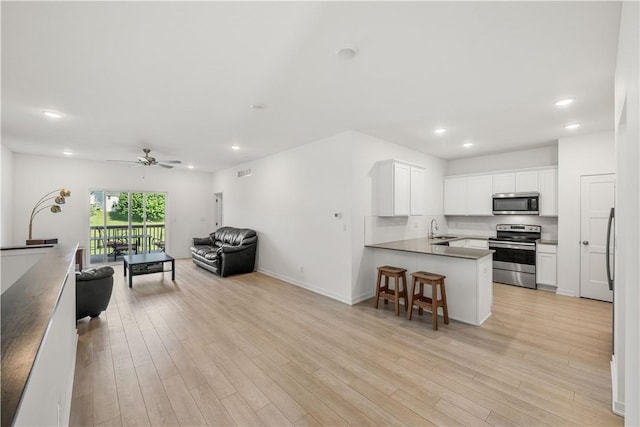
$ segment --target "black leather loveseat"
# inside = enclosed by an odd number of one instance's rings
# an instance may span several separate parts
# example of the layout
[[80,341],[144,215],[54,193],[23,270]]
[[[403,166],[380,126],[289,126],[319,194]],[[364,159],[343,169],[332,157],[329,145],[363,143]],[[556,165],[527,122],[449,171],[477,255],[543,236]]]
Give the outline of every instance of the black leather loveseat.
[[230,227],[221,227],[207,237],[201,238],[193,238],[193,244],[191,248],[193,262],[197,265],[223,277],[235,274],[248,273],[254,271],[257,242],[257,236],[255,230]]

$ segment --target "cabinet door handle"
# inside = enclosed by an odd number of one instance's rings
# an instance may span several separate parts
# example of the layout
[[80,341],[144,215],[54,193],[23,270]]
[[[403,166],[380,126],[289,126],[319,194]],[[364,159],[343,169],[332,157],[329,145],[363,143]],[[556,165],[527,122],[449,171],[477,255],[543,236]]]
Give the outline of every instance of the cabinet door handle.
[[586,246],[589,245],[589,241],[586,241],[586,240],[581,243]]

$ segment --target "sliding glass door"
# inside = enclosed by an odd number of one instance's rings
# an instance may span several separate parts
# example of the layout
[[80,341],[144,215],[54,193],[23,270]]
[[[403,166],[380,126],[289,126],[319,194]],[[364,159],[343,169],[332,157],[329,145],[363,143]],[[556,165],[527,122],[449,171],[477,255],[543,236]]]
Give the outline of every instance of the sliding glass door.
[[90,254],[91,264],[120,261],[125,254],[131,254],[164,251],[166,235],[165,227],[166,207],[166,193],[95,190],[90,192]]

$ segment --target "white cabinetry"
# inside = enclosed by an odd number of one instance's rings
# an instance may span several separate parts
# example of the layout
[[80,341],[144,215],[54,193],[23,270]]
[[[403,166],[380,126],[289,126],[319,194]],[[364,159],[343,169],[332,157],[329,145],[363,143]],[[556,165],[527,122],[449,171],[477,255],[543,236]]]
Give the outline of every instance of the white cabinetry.
[[547,168],[520,170],[489,174],[457,176],[444,178],[444,215],[455,215],[492,216],[492,193],[540,192],[540,216],[557,216],[557,197],[558,171],[556,167]]
[[424,209],[425,189],[425,174],[423,169],[415,167],[410,167],[410,215],[425,215]]
[[471,176],[467,177],[466,186],[466,209],[467,215],[475,215],[479,216],[486,215],[488,216],[492,215],[492,204],[493,184],[492,175],[482,175],[478,176]]
[[544,285],[556,287],[557,285],[557,245],[551,244],[536,244],[536,281],[538,285]]
[[458,240],[450,241],[449,244],[450,247],[467,247],[466,239],[460,239],[462,240]]
[[473,249],[488,249],[488,241],[483,239],[474,239],[468,238],[466,239],[456,240],[449,242],[449,246],[452,247],[475,248]]
[[480,249],[489,249],[489,247],[488,240],[480,239],[466,239],[467,241],[467,246],[465,246],[469,248]]
[[466,208],[467,204],[466,199],[466,177],[456,177],[452,178],[444,178],[444,215],[466,215]]
[[493,175],[493,193],[511,193],[515,192],[515,173],[502,173]]
[[489,216],[492,215],[492,175],[480,175],[476,176],[460,177],[444,178],[444,215],[473,215],[480,216],[485,215]]
[[424,207],[424,172],[423,168],[404,162],[393,160],[377,163],[376,189],[377,203],[377,216],[399,216],[422,215]]
[[535,192],[539,191],[538,182],[538,173],[537,169],[532,171],[524,171],[515,173],[515,192]]
[[539,181],[539,189],[540,193],[539,208],[540,216],[558,216],[557,192],[558,184],[558,170],[554,168],[555,169],[548,169],[539,171],[538,177]]
[[444,215],[473,215],[480,216],[493,214],[493,210],[491,196],[493,193],[493,180],[492,175],[473,175],[448,178],[444,178]]
[[503,193],[526,192],[535,192],[539,191],[538,174],[538,170],[529,170],[527,171],[521,171],[496,174],[493,175],[493,193]]

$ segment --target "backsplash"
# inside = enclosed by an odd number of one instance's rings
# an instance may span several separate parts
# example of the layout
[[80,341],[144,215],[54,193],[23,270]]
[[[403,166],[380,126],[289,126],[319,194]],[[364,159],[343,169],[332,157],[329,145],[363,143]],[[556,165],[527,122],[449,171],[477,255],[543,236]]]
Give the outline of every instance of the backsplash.
[[453,216],[430,215],[426,216],[392,217],[385,217],[369,216],[365,217],[364,232],[365,245],[402,240],[427,237],[431,220],[435,218],[440,228],[434,234],[439,235],[447,234],[486,237],[495,237],[497,224],[517,224],[542,225],[542,239],[549,240],[558,240],[558,222],[556,217],[545,217],[525,215],[506,215],[482,217],[478,216]]
[[556,217],[543,217],[532,215],[502,215],[485,217],[475,216],[447,216],[447,222],[448,234],[473,235],[487,237],[496,237],[496,226],[499,224],[517,224],[538,225],[542,225],[542,239],[547,240],[558,240],[558,221]]
[[417,238],[427,238],[431,220],[435,218],[438,223],[439,228],[435,233],[436,235],[448,233],[446,220],[443,215],[428,216],[388,217],[366,216],[364,228],[365,245],[372,244]]

